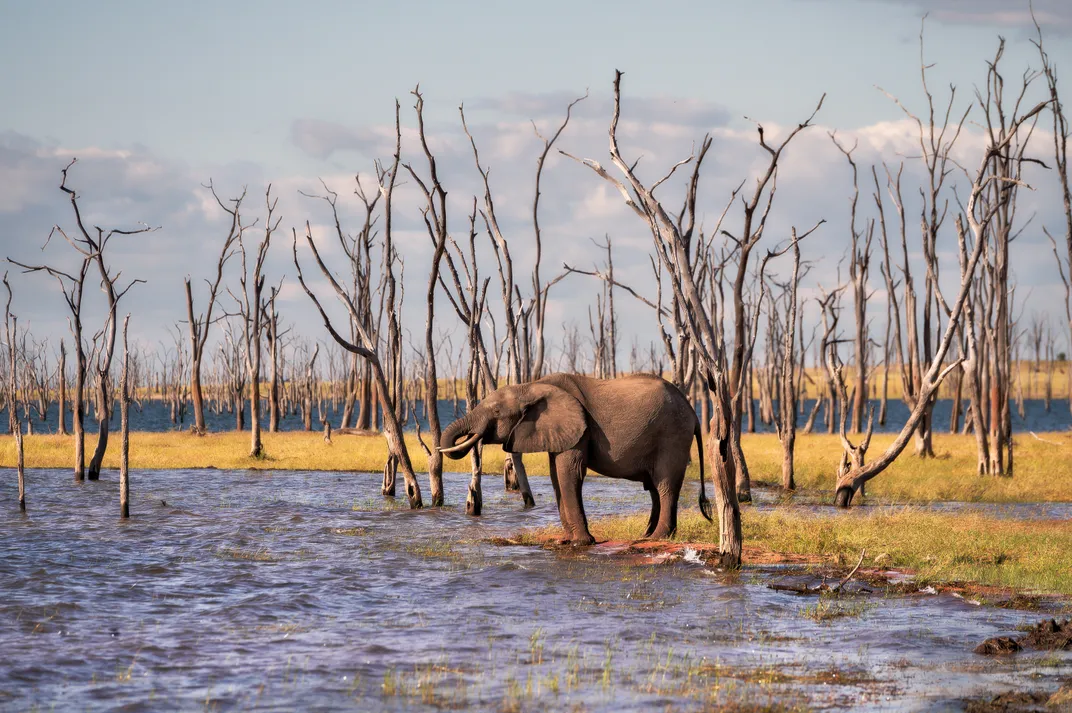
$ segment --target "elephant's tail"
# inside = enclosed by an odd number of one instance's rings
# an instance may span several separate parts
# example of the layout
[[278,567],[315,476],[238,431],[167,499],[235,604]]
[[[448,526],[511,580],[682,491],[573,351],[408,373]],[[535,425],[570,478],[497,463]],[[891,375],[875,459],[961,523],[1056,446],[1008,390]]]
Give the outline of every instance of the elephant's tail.
[[705,493],[704,464],[704,457],[701,428],[698,420],[694,432],[695,441],[697,445],[700,471],[700,482],[699,505],[701,513],[709,522],[713,522],[712,515],[712,506]]

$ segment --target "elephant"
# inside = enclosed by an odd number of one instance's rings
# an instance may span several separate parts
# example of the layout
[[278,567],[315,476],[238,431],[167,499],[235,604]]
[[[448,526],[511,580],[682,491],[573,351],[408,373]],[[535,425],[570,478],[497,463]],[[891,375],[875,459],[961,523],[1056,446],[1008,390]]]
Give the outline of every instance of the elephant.
[[711,505],[705,493],[700,422],[692,405],[679,389],[658,376],[634,375],[607,380],[559,372],[529,383],[502,387],[486,396],[477,406],[443,430],[438,450],[454,460],[464,457],[477,443],[500,444],[507,453],[548,453],[551,480],[567,542],[575,546],[594,545],[580,493],[588,469],[605,476],[641,482],[653,501],[645,538],[664,539],[676,532],[678,501],[694,437],[699,449],[700,479],[699,507],[704,516],[711,522]]

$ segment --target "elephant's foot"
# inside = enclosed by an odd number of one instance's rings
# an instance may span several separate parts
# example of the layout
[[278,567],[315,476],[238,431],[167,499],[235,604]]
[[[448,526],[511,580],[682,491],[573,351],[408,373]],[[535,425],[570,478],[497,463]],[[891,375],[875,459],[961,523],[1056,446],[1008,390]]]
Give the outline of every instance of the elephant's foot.
[[749,489],[746,491],[738,491],[737,498],[739,503],[752,503],[752,497]]
[[675,535],[675,531],[668,528],[656,528],[651,534],[644,537],[645,540],[665,540],[670,539]]
[[595,538],[589,533],[583,534],[585,535],[562,539],[558,541],[558,545],[577,547],[581,547],[594,545],[596,542]]

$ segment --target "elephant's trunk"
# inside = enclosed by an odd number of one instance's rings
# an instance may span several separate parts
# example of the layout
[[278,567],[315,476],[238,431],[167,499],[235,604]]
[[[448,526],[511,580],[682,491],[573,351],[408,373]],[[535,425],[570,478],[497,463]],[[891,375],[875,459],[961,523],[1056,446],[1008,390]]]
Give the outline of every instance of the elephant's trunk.
[[[470,429],[471,416],[468,414],[452,422],[443,432],[439,444],[439,450],[452,459],[456,460],[465,457],[480,437],[479,433],[473,434]],[[462,435],[469,436],[463,443],[456,444],[457,439]]]

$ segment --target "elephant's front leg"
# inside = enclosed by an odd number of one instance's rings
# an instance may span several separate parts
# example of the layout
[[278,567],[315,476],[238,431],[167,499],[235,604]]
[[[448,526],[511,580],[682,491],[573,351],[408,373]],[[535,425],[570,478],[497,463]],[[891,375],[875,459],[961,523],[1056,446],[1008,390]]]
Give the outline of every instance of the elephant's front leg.
[[551,478],[557,483],[559,494],[559,508],[561,520],[568,539],[572,545],[581,546],[594,544],[595,540],[589,531],[581,497],[582,485],[586,470],[586,464],[583,451],[579,449],[572,449],[563,453],[551,454]]

